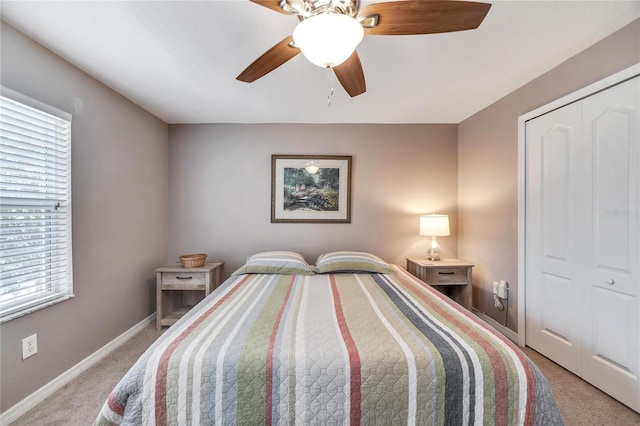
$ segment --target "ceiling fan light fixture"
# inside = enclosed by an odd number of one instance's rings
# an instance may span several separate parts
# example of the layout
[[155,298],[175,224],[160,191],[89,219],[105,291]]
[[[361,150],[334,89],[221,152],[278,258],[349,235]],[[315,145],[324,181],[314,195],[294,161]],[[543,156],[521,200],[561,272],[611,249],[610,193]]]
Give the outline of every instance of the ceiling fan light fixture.
[[363,38],[364,32],[362,25],[353,17],[346,15],[334,13],[322,13],[303,20],[295,28],[293,34],[294,41],[308,60],[319,67],[334,67],[340,65],[351,56]]

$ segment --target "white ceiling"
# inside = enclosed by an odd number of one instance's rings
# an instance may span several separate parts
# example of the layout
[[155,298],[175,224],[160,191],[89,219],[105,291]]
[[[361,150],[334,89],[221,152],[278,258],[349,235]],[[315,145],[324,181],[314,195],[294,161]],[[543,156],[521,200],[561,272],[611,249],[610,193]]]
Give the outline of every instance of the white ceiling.
[[2,19],[167,123],[458,123],[639,17],[640,1],[495,1],[480,29],[453,33],[412,36],[366,36],[358,49],[367,84],[367,92],[353,99],[347,95],[334,77],[335,95],[327,108],[328,72],[313,65],[300,55],[250,85],[234,79],[239,73],[266,50],[290,34],[298,21],[294,16],[283,15],[245,0],[193,1],[66,1],[46,2],[1,0]]

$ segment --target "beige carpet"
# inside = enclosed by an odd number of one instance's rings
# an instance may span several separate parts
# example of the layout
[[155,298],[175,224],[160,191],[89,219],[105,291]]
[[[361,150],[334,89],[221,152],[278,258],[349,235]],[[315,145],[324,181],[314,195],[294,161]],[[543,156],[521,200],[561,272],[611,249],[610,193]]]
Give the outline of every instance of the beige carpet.
[[[16,421],[12,425],[92,425],[102,405],[115,385],[137,358],[159,335],[155,330],[155,324],[146,328],[99,363],[85,372],[62,389]],[[640,425],[640,414],[631,410],[534,351],[527,348],[525,352],[539,367],[548,380],[556,398],[562,416],[567,426],[604,425],[618,426],[633,425]]]
[[95,365],[83,373],[77,378],[66,385],[54,395],[46,399],[40,404],[15,421],[12,425],[36,426],[45,425],[69,426],[92,425],[110,392],[142,353],[161,335],[156,331],[154,322]]
[[614,399],[548,359],[530,348],[525,348],[524,352],[529,356],[540,369],[547,379],[555,396],[559,409],[566,426],[595,425],[619,426],[628,425],[640,425],[640,415]]

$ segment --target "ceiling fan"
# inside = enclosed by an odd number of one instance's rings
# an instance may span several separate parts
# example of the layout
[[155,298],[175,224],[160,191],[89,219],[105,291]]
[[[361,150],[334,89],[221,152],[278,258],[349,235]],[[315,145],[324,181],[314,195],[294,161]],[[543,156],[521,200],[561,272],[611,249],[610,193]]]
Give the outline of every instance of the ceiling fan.
[[250,83],[262,77],[280,66],[301,52],[313,63],[319,66],[332,69],[343,87],[352,98],[366,91],[364,73],[356,49],[364,35],[410,35],[440,33],[476,29],[482,22],[492,5],[485,3],[448,0],[401,0],[369,4],[360,10],[360,0],[249,0],[255,3],[283,14],[297,15],[300,21],[293,33],[275,45],[252,63],[236,79]]

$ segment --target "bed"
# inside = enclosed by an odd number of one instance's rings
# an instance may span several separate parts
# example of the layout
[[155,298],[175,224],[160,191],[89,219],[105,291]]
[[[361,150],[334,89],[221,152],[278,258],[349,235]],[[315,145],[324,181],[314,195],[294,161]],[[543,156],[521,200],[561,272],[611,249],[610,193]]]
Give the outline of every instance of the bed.
[[138,360],[111,393],[96,420],[96,425],[279,424],[328,425],[356,424],[371,425],[459,425],[466,424],[517,425],[546,425],[563,424],[551,392],[541,372],[520,350],[490,326],[398,266],[388,264],[372,254],[356,252],[333,252],[322,255],[312,267],[296,252],[266,252],[250,257],[245,265],[167,331]]

